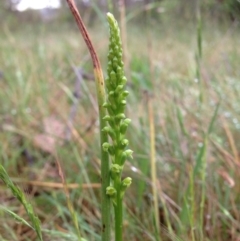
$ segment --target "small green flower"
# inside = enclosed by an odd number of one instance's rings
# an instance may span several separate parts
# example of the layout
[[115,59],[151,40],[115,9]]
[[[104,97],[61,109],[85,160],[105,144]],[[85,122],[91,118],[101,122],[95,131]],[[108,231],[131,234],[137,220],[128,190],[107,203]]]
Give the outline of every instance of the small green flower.
[[107,142],[103,143],[102,147],[105,152],[109,152],[108,151],[111,145]]
[[115,179],[120,177],[122,170],[123,169],[122,166],[121,166],[117,164],[113,164],[111,167],[110,173],[111,171],[111,176],[112,180],[116,180]]
[[132,160],[133,156],[132,158],[133,151],[129,149],[127,150],[126,150],[121,153],[120,160],[120,164],[123,165],[125,163],[126,159],[131,158]]
[[122,167],[121,166],[117,164],[113,164],[111,167],[111,172],[114,173],[118,174],[121,173],[122,169]]
[[106,193],[111,199],[114,206],[116,206],[116,196],[117,192],[115,188],[113,186],[109,186],[108,188],[107,186]]
[[129,124],[130,124],[131,120],[129,119],[125,119],[122,123],[121,121],[120,127],[120,131],[123,136],[126,132]]
[[126,190],[131,184],[132,182],[132,178],[128,177],[124,179],[121,184],[121,197],[123,197]]
[[117,191],[116,190],[114,187],[110,186],[108,188],[107,186],[106,193],[106,194],[110,196],[110,197],[114,197],[115,196]]

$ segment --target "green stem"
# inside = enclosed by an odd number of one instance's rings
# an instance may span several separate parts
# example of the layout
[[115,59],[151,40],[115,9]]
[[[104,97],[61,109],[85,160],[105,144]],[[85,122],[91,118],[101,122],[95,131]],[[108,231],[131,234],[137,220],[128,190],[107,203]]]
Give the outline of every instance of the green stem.
[[110,241],[110,211],[111,207],[110,202],[110,197],[106,193],[106,189],[110,184],[109,160],[108,153],[103,151],[102,144],[108,141],[108,134],[101,131],[107,124],[103,117],[106,116],[107,111],[103,106],[106,100],[105,87],[103,75],[99,59],[94,48],[92,43],[89,37],[89,35],[80,15],[76,7],[74,0],[67,0],[70,9],[75,19],[79,29],[88,48],[91,55],[93,65],[94,69],[95,80],[97,92],[98,105],[99,109],[100,134],[101,164],[101,177],[102,185],[101,189],[102,199],[102,211],[101,209],[102,217],[102,241]]
[[115,183],[117,192],[116,201],[116,205],[114,206],[115,218],[115,241],[122,241],[122,237],[123,223],[123,201],[121,195],[121,178],[119,177],[120,178],[116,178]]
[[110,199],[108,195],[106,194],[106,190],[110,183],[109,161],[109,157],[107,152],[103,151],[102,144],[108,141],[108,136],[106,132],[101,131],[107,124],[107,122],[102,118],[107,115],[106,114],[106,109],[102,107],[105,102],[105,95],[104,82],[103,75],[101,69],[94,68],[94,72],[96,83],[97,93],[99,108],[99,113],[100,133],[100,137],[101,159],[101,184],[102,182],[101,188],[102,204],[101,202],[102,226],[102,241],[110,241],[110,212],[111,208]]

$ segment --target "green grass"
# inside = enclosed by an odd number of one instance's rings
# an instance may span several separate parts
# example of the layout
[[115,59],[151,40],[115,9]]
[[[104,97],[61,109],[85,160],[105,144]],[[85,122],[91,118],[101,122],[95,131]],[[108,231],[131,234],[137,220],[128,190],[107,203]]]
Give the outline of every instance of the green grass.
[[[240,200],[239,167],[240,109],[239,80],[240,72],[239,27],[215,25],[203,20],[201,71],[203,102],[199,109],[199,85],[195,82],[196,68],[195,56],[197,47],[196,38],[196,27],[190,24],[164,22],[150,27],[155,31],[147,31],[147,26],[140,26],[129,23],[127,30],[129,67],[130,76],[128,89],[130,93],[126,115],[133,120],[128,133],[130,147],[134,152],[134,161],[127,162],[122,176],[132,176],[133,182],[125,197],[124,229],[123,240],[156,240],[150,166],[149,119],[147,107],[147,95],[151,93],[155,128],[156,168],[157,176],[161,189],[158,193],[162,240],[194,240],[215,241],[238,240],[240,236],[239,228],[240,222]],[[70,198],[78,219],[81,235],[90,241],[96,241],[101,239],[100,204],[100,189],[91,187],[91,183],[100,183],[100,168],[97,114],[92,107],[96,104],[95,85],[93,81],[85,80],[74,124],[74,132],[72,140],[56,148],[56,152],[51,154],[44,152],[34,144],[34,137],[43,132],[43,121],[46,117],[54,116],[66,126],[72,102],[68,94],[74,89],[75,76],[71,65],[81,66],[91,74],[91,66],[89,54],[75,26],[51,24],[43,25],[20,24],[17,30],[5,23],[0,32],[0,67],[4,74],[4,78],[0,79],[0,161],[18,186],[27,191],[27,197],[42,223],[43,240],[77,240],[71,214],[67,206],[65,190],[51,187],[46,184],[42,187],[32,184],[26,184],[23,180],[37,180],[41,182],[61,183],[56,163],[61,164],[67,183],[89,184],[90,188],[69,189]],[[0,240],[36,240],[33,230],[1,210],[0,215]],[[104,27],[94,26],[89,30],[104,69],[107,63],[108,29]],[[1,182],[0,187],[1,206],[28,221],[27,214],[8,189]],[[174,235],[167,227],[170,220]],[[33,157],[32,162],[27,156],[25,150]],[[205,199],[203,211],[199,203]],[[205,188],[205,198],[202,197],[202,188]],[[209,126],[211,131],[206,140]],[[219,108],[214,119],[218,102]],[[199,173],[195,171],[199,167]],[[206,168],[202,167],[203,162]]]

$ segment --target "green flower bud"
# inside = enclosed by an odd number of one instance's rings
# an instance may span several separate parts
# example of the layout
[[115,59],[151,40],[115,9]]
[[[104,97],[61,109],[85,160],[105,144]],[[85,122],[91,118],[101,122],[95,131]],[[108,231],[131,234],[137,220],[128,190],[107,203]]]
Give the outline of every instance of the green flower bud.
[[132,160],[133,156],[132,158],[133,151],[129,149],[124,151],[123,151],[121,155],[120,162],[120,163],[122,166],[125,162],[127,158],[131,158]]
[[103,117],[103,120],[108,121],[112,120],[112,116],[111,118],[109,115],[105,115],[107,116]]
[[125,119],[125,114],[121,113],[116,116],[115,117],[116,120],[120,120]]
[[[121,60],[119,64],[122,68],[124,65],[123,60],[122,62]],[[118,54],[120,59],[122,59],[122,53],[120,53]]]
[[102,144],[102,147],[105,152],[108,152],[108,150],[111,145],[107,142],[106,142]]
[[121,95],[124,99],[125,98],[129,95],[129,92],[127,91],[123,91]]
[[115,93],[120,93],[120,91],[122,91],[124,87],[124,85],[118,85],[115,91],[117,92]]
[[110,126],[106,126],[101,130],[106,133],[113,139],[115,139],[116,135],[113,129],[113,128],[110,127]]
[[114,48],[115,53],[118,53],[119,52],[119,48],[120,47],[116,46]]
[[109,91],[109,96],[113,96],[115,93],[114,91]]
[[125,152],[124,151],[121,155],[120,162],[121,165],[125,165],[124,164],[127,158],[127,156]]
[[109,102],[105,102],[103,105],[104,108],[108,108],[107,109],[110,116],[114,115],[114,111],[110,103]]
[[105,102],[103,105],[104,108],[108,108],[109,107],[109,103]]
[[122,141],[121,139],[121,143],[123,150],[127,145],[128,147],[129,141],[127,139],[123,139]]
[[106,142],[105,143],[104,142],[102,146],[103,150],[103,151],[108,152],[112,157],[115,153],[115,147],[114,149],[113,145],[109,144],[111,143]]
[[110,171],[112,180],[115,180],[115,178],[120,177],[122,170],[122,166],[121,166],[117,164],[113,164],[111,167]]
[[107,126],[103,128],[102,131],[106,133],[114,132],[113,131],[113,129],[111,127]]
[[110,197],[114,197],[115,196],[117,192],[115,188],[111,186],[110,186],[106,188],[106,194],[110,196]]
[[125,85],[127,81],[127,79],[124,75],[121,79],[121,84]]
[[131,119],[128,119],[128,118],[124,120],[120,125],[120,131],[123,136],[125,134],[129,124],[131,121]]
[[120,104],[125,106],[126,104],[126,100],[122,100],[120,103]]
[[112,128],[114,127],[114,122],[113,117],[111,117],[108,115],[107,115],[102,119],[106,121],[107,121]]
[[134,159],[133,158],[132,156],[133,152],[133,151],[129,149],[125,151],[127,159],[128,158]]
[[[113,63],[117,63],[116,64],[118,63],[118,58],[116,57],[113,58]],[[117,52],[116,51],[116,53],[117,53]]]
[[122,187],[126,187],[126,188],[130,186],[132,182],[132,178],[129,177],[125,178],[122,182],[122,186],[121,184]]
[[121,190],[120,188],[121,195],[120,193],[122,199],[127,188],[131,185],[132,181],[132,178],[128,177],[124,179],[121,184]]
[[117,164],[113,164],[111,167],[111,172],[113,173],[117,173],[117,174],[121,173],[122,169],[122,166],[121,166]]
[[122,77],[123,73],[123,71],[121,67],[119,66],[118,65],[116,72],[117,70],[117,75],[120,77]]
[[[116,73],[113,71],[111,71],[110,76],[111,81],[115,83],[116,83],[116,79],[117,81],[116,77]],[[113,67],[113,64],[112,65]]]

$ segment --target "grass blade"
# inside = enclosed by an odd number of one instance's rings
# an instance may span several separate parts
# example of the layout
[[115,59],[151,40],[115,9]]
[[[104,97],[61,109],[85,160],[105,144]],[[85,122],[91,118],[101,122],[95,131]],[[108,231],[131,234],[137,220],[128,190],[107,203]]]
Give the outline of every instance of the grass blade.
[[11,180],[9,176],[3,166],[0,163],[0,179],[4,182],[8,189],[10,189],[13,195],[21,202],[25,209],[32,223],[32,226],[35,231],[37,234],[39,240],[42,241],[42,236],[40,224],[40,221],[35,213],[31,204],[27,201],[25,196],[22,190],[15,185]]

